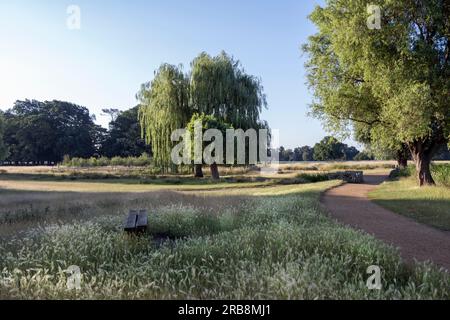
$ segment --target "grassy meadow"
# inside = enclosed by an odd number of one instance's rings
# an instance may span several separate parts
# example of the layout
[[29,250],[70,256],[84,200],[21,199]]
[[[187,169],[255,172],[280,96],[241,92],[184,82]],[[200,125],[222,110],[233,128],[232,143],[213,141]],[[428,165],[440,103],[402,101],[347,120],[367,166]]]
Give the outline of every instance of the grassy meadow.
[[[7,171],[0,175],[0,299],[295,299],[450,299],[450,275],[429,264],[404,265],[396,250],[365,234],[340,225],[328,217],[319,202],[321,192],[339,185],[341,181],[321,181],[320,172],[311,172],[313,178],[306,179],[304,171],[292,172],[288,170],[279,179],[259,178],[253,174],[225,176],[217,185],[207,179],[193,181],[186,177],[160,177],[143,184],[136,177],[89,179],[83,176],[73,180],[59,177],[65,172],[50,173],[41,168],[25,173]],[[128,210],[144,208],[149,211],[149,229],[145,235],[138,237],[123,234],[122,224]],[[382,269],[382,290],[368,290],[366,268],[378,264]],[[66,270],[73,265],[79,266],[82,273],[81,290],[68,290]]]
[[380,187],[370,193],[369,197],[378,204],[391,210],[420,222],[440,229],[446,231],[450,231],[450,164],[440,164],[432,166],[432,172],[437,185],[420,188],[417,186],[414,169],[410,167],[396,180],[383,183]]

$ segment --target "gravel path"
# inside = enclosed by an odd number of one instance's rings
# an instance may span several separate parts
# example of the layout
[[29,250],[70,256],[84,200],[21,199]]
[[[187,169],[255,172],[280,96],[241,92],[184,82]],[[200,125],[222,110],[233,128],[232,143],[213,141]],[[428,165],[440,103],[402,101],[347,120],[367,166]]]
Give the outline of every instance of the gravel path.
[[367,194],[388,177],[384,175],[365,175],[365,184],[347,184],[330,190],[323,195],[321,200],[323,204],[327,209],[332,217],[344,224],[366,232],[381,240],[398,248],[402,257],[406,262],[411,263],[415,259],[419,261],[432,261],[437,265],[450,270],[450,232],[441,231],[425,225],[421,224],[383,208],[372,202],[367,198]]

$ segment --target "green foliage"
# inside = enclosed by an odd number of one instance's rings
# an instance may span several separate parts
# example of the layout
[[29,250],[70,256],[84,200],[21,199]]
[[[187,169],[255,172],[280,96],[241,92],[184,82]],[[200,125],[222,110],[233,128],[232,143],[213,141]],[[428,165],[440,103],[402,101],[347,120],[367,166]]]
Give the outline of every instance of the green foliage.
[[140,101],[139,116],[142,134],[145,138],[147,144],[151,144],[155,163],[158,166],[167,166],[171,164],[170,156],[173,145],[171,139],[171,135],[174,130],[185,127],[191,116],[192,112],[189,106],[189,81],[186,76],[179,67],[167,64],[163,64],[155,73],[155,78],[149,83],[143,84],[138,96]]
[[362,151],[355,156],[354,160],[357,161],[367,161],[374,160],[374,157],[369,153],[365,151]]
[[100,154],[110,158],[117,157],[137,157],[146,152],[151,153],[151,148],[146,146],[145,142],[141,136],[141,127],[138,118],[138,113],[139,107],[137,106],[121,113],[115,109],[104,110],[115,113],[112,116],[112,120],[109,125],[109,130],[100,150]]
[[[445,1],[423,1],[379,0],[372,3],[381,6],[382,20],[381,29],[371,29],[367,27],[367,1],[351,0],[327,0],[325,7],[317,7],[310,17],[319,30],[317,34],[311,37],[303,49],[310,55],[307,64],[309,85],[314,92],[315,100],[311,107],[311,113],[323,121],[329,130],[348,133],[356,122],[370,142],[391,150],[398,150],[403,143],[408,144],[418,160],[429,162],[437,144],[448,143],[450,135],[450,109],[448,105],[448,94],[450,86],[449,31],[450,8]],[[428,179],[425,165],[419,176],[421,183],[433,183]]]
[[212,57],[206,53],[202,53],[194,59],[191,65],[191,100],[192,108],[199,113],[212,114],[217,118],[240,129],[259,128],[259,119],[262,108],[267,106],[266,100],[260,80],[245,73],[239,62],[235,60],[224,52],[215,57]]
[[431,170],[432,168],[432,173],[438,185],[441,185],[450,188],[450,164],[433,164]]
[[[1,275],[0,298],[48,299],[289,299],[446,299],[450,297],[449,275],[427,265],[404,266],[395,250],[368,236],[335,223],[322,214],[318,201],[319,193],[309,191],[260,198],[241,202],[238,207],[202,214],[196,208],[180,205],[161,208],[155,216],[151,216],[151,228],[147,236],[127,237],[121,230],[122,216],[105,216],[82,222],[57,226],[50,226],[28,233],[25,238],[14,238],[0,243],[0,263]],[[374,264],[382,266],[383,290],[368,290],[366,286],[366,268]],[[75,291],[66,290],[67,275],[64,271],[71,265],[79,265],[82,273],[82,290]],[[164,241],[161,235],[170,235],[173,239]]]
[[303,173],[296,176],[299,179],[303,180],[304,182],[311,183],[321,182],[330,180],[329,177],[328,173],[313,173],[315,174],[307,173]]
[[[195,137],[194,133],[195,125],[199,121],[202,125],[202,133],[201,131],[202,138],[205,131],[211,129],[215,129],[220,131],[222,135],[223,139],[222,149],[223,151],[222,158],[225,159],[226,155],[226,129],[232,129],[232,126],[218,119],[214,115],[209,115],[194,113],[191,119],[187,125],[186,130],[190,133],[192,140],[191,144],[192,148],[192,159],[194,159],[194,141]],[[205,147],[212,143],[210,142],[203,142],[202,150],[205,150]],[[215,156],[215,153],[212,154]]]
[[318,161],[341,160],[352,160],[358,152],[355,147],[349,147],[345,144],[339,142],[336,138],[328,136],[314,146],[314,160]]
[[294,150],[294,153],[298,153],[299,155],[298,159],[300,159],[296,161],[313,161],[314,159],[314,149],[308,146],[304,146],[302,147]]
[[3,114],[0,110],[0,161],[5,159],[8,155],[8,149],[4,143],[4,121]]
[[211,129],[216,129],[220,131],[225,139],[227,129],[233,129],[232,125],[229,124],[219,119],[213,115],[208,115],[204,114],[194,113],[186,127],[186,128],[191,134],[192,137],[194,133],[195,122],[200,122],[202,125],[202,136],[204,131]]
[[184,128],[194,113],[212,115],[221,123],[229,123],[235,128],[247,129],[252,128],[256,129],[268,127],[267,123],[259,120],[261,109],[266,106],[266,101],[262,86],[258,79],[245,73],[238,62],[223,52],[215,58],[203,53],[192,61],[190,75],[184,75],[180,68],[165,64],[156,72],[155,79],[150,83],[143,85],[138,97],[140,101],[139,117],[143,132],[147,143],[151,143],[156,165],[167,167],[172,165],[170,157],[173,144],[170,140],[172,131]]
[[16,101],[14,107],[5,113],[5,141],[10,151],[9,161],[49,161],[58,162],[62,160],[64,155],[68,155],[72,157],[90,157],[96,154],[103,139],[104,130],[94,123],[94,117],[90,115],[87,108],[61,101],[49,101],[43,102],[27,100],[23,101]]
[[[436,182],[439,186],[450,187],[450,164],[439,164],[433,163],[431,167],[431,172]],[[411,177],[416,175],[416,170],[413,166],[409,166],[406,168],[404,168],[396,172],[393,176],[393,178]]]
[[70,167],[94,167],[117,166],[121,166],[138,167],[149,166],[153,164],[152,159],[147,153],[143,153],[140,157],[115,157],[111,158],[103,157],[97,158],[93,157],[89,158],[70,158],[69,156],[65,156],[62,165]]

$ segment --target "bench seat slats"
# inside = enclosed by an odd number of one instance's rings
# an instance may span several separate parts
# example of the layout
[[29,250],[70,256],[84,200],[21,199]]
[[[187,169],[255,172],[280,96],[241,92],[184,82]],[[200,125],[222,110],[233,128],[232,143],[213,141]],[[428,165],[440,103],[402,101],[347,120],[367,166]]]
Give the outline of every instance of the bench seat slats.
[[124,223],[124,229],[125,231],[130,233],[137,232],[145,232],[147,228],[148,224],[148,214],[146,210],[139,210],[141,211],[134,210],[130,210],[129,214]]

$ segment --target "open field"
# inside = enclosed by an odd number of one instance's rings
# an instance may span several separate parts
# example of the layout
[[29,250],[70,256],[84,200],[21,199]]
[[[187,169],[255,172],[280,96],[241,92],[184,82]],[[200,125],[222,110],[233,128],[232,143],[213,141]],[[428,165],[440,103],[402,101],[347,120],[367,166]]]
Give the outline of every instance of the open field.
[[[43,166],[18,167],[12,166],[0,166],[0,172],[11,174],[29,174],[44,175],[67,176],[72,176],[94,174],[100,174],[118,176],[148,176],[152,177],[161,176],[153,173],[146,167],[111,166],[89,167],[77,167],[57,166],[53,167]],[[281,162],[279,166],[281,172],[292,171],[318,171],[353,170],[393,169],[397,163],[394,161],[357,161],[316,162],[312,162]],[[258,174],[245,167],[236,166],[238,167],[220,167],[221,175],[228,176],[239,175]],[[209,171],[205,168],[204,173],[208,175]]]
[[[79,180],[73,181],[59,180],[52,176],[33,177],[34,172],[23,173],[11,172],[0,177],[0,267],[2,274],[0,285],[0,298],[45,299],[69,298],[120,299],[163,299],[371,299],[450,299],[450,276],[430,265],[420,264],[409,266],[403,264],[397,251],[367,235],[337,224],[327,217],[319,202],[321,192],[338,185],[339,181],[293,184],[272,180],[212,183],[207,179],[194,183],[182,179],[177,185],[164,180],[153,184],[136,184],[136,180],[117,179],[112,181]],[[123,235],[121,224],[128,210],[133,208],[147,208],[150,213],[148,234],[139,238]],[[372,265],[382,266],[383,290],[369,290],[366,285],[367,276],[366,269]],[[65,270],[72,265],[80,266],[82,273],[82,288],[78,291],[71,291],[66,288],[67,274]]]

